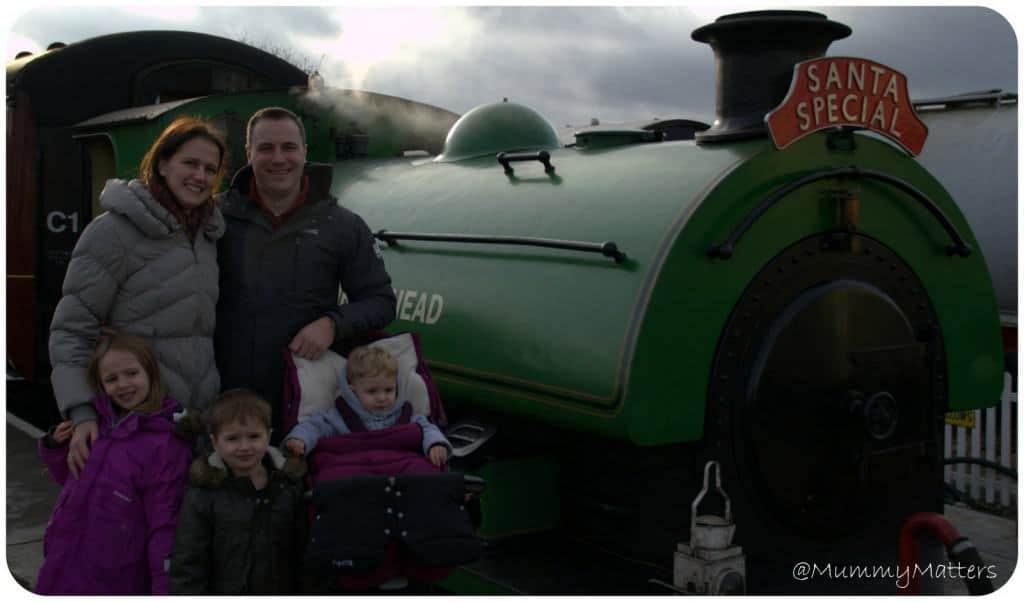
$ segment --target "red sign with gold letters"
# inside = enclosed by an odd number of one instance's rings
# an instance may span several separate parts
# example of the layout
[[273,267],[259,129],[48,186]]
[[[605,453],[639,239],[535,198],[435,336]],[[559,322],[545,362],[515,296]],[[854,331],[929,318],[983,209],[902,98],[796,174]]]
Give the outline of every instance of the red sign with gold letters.
[[869,129],[890,139],[914,156],[920,153],[928,134],[927,128],[915,112],[908,95],[906,76],[887,66],[865,59],[850,57],[825,57],[798,63],[794,68],[794,75],[789,92],[782,103],[765,117],[767,124],[776,147],[782,149],[799,139],[816,131],[837,126],[848,126]]

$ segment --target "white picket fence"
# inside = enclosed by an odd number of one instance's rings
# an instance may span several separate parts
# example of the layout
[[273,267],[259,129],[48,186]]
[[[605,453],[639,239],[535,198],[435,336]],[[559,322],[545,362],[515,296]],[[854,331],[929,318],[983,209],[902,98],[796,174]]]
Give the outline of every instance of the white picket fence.
[[[944,453],[945,458],[961,457],[980,458],[1017,471],[1015,420],[1013,416],[1016,409],[1017,392],[1013,391],[1010,373],[1005,373],[1004,386],[999,406],[973,411],[975,427],[970,428],[945,424]],[[977,464],[958,463],[945,466],[945,481],[977,502],[982,502],[985,506],[1015,515],[1017,504],[1017,480]]]

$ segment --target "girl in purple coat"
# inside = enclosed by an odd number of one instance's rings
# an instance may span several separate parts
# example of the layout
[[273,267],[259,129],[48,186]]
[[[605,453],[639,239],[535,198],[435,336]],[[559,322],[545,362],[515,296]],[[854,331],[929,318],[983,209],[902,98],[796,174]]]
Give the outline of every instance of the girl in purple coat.
[[168,565],[174,541],[176,519],[184,492],[191,455],[190,446],[176,435],[172,413],[180,407],[177,401],[165,395],[156,359],[140,338],[120,333],[100,342],[88,368],[88,376],[97,393],[92,402],[98,414],[99,435],[77,480],[68,469],[70,422],[61,423],[40,440],[39,451],[52,477],[63,487],[46,530],[43,547],[44,561],[36,581],[37,594],[165,594],[168,590]]

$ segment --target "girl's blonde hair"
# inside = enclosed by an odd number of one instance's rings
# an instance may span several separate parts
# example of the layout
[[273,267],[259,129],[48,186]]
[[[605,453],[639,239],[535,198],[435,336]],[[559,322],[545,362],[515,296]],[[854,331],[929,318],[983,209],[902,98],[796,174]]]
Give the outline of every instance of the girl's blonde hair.
[[397,360],[387,351],[381,347],[371,346],[357,347],[349,353],[347,360],[346,371],[348,382],[350,383],[363,378],[383,375],[389,377],[397,377],[398,367]]
[[209,409],[207,417],[208,425],[211,436],[216,437],[225,426],[236,421],[244,423],[250,418],[263,425],[269,431],[272,427],[271,409],[269,403],[264,400],[251,391],[243,389],[232,389],[221,394]]
[[166,392],[160,376],[160,371],[158,363],[154,355],[144,340],[139,336],[123,333],[118,333],[101,338],[96,348],[87,369],[87,375],[90,383],[99,394],[105,392],[100,373],[99,363],[108,352],[114,350],[129,353],[135,357],[149,378],[150,389],[145,401],[132,410],[140,414],[153,414],[162,408]]

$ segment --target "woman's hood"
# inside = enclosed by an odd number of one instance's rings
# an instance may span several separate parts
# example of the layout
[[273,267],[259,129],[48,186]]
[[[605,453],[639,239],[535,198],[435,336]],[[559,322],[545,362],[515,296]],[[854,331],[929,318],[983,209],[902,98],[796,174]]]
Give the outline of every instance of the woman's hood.
[[[100,206],[113,214],[120,215],[127,219],[149,238],[157,239],[173,237],[183,227],[172,214],[154,198],[150,191],[140,180],[134,179],[129,181],[117,179],[110,179],[106,183],[100,195]],[[227,226],[220,211],[216,206],[201,227],[204,235],[211,240],[218,240],[223,234]]]

